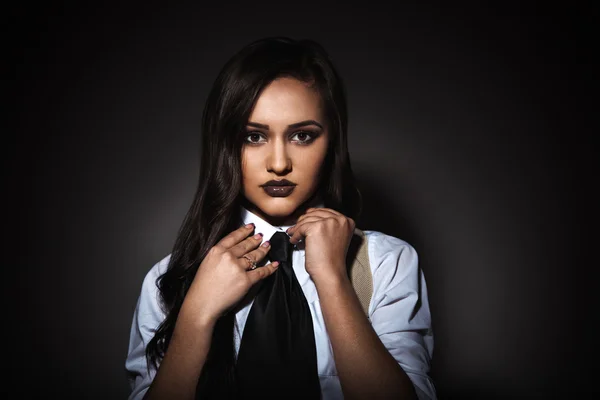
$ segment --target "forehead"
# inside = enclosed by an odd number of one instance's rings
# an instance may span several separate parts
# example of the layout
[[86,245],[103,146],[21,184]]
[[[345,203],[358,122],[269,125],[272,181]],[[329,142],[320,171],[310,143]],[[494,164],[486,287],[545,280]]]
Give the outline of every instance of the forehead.
[[272,125],[280,124],[285,125],[308,119],[312,119],[323,122],[322,107],[321,97],[316,88],[310,86],[310,83],[302,82],[293,78],[278,78],[265,87],[259,96],[250,116],[250,121]]

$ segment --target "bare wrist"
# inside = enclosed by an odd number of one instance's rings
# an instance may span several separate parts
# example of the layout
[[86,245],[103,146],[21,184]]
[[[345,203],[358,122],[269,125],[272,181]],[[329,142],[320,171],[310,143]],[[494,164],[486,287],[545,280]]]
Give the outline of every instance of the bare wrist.
[[219,317],[210,311],[186,302],[184,301],[178,317],[178,323],[181,319],[182,325],[191,326],[195,329],[213,329]]
[[319,274],[315,274],[312,278],[318,291],[335,289],[350,285],[350,280],[344,268],[343,273],[338,272],[339,268],[323,268],[324,271]]

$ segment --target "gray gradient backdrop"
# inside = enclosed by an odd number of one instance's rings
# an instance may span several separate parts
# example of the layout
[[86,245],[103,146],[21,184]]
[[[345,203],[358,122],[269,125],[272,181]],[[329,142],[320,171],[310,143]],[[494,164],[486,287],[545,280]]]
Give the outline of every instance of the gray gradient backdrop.
[[592,105],[587,86],[592,67],[585,39],[592,32],[592,9],[532,9],[505,4],[483,10],[465,6],[442,7],[384,6],[370,3],[336,9],[308,4],[256,8],[252,5],[172,7],[93,6],[18,6],[9,15],[7,81],[14,90],[11,100],[17,124],[4,135],[10,154],[5,160],[6,211],[5,269],[17,277],[5,280],[5,350],[11,361],[4,364],[7,391],[55,394],[60,398],[115,399],[128,396],[124,365],[133,311],[145,272],[169,252],[196,187],[200,120],[206,94],[224,61],[241,46],[261,36],[280,35],[318,39],[329,51],[347,84],[350,113],[349,142],[353,165],[365,198],[366,210],[359,227],[379,230],[407,240],[417,249],[428,282],[435,337],[433,373],[440,398],[525,398],[594,392],[592,361],[597,355],[590,326],[598,317],[584,309],[592,297],[594,282],[585,272],[598,263],[585,256],[593,241],[584,228],[593,215],[585,206],[595,204],[585,192],[596,183],[591,170],[594,158],[586,116]]

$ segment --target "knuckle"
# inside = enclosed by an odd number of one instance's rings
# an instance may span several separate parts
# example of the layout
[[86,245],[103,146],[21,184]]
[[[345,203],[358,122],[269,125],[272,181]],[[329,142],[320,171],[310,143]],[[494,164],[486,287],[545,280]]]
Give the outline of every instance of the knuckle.
[[216,244],[216,245],[210,248],[207,254],[209,256],[213,256],[218,254],[222,252],[222,247],[220,244]]
[[247,252],[251,251],[255,246],[255,243],[249,242],[247,242],[242,245],[244,251]]
[[235,258],[235,257],[231,252],[227,251],[222,254],[222,259],[227,262],[233,262]]

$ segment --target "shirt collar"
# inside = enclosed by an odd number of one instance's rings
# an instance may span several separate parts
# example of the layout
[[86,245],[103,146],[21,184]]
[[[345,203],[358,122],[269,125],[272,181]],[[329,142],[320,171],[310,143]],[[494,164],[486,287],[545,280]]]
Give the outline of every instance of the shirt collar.
[[[261,241],[269,240],[275,232],[280,231],[284,232],[293,225],[274,226],[269,223],[254,213],[250,211],[246,208],[242,206],[241,209],[241,217],[244,224],[254,223],[255,227],[255,233],[263,233],[263,240]],[[319,208],[325,207],[324,206],[323,202],[318,204],[312,207]]]

